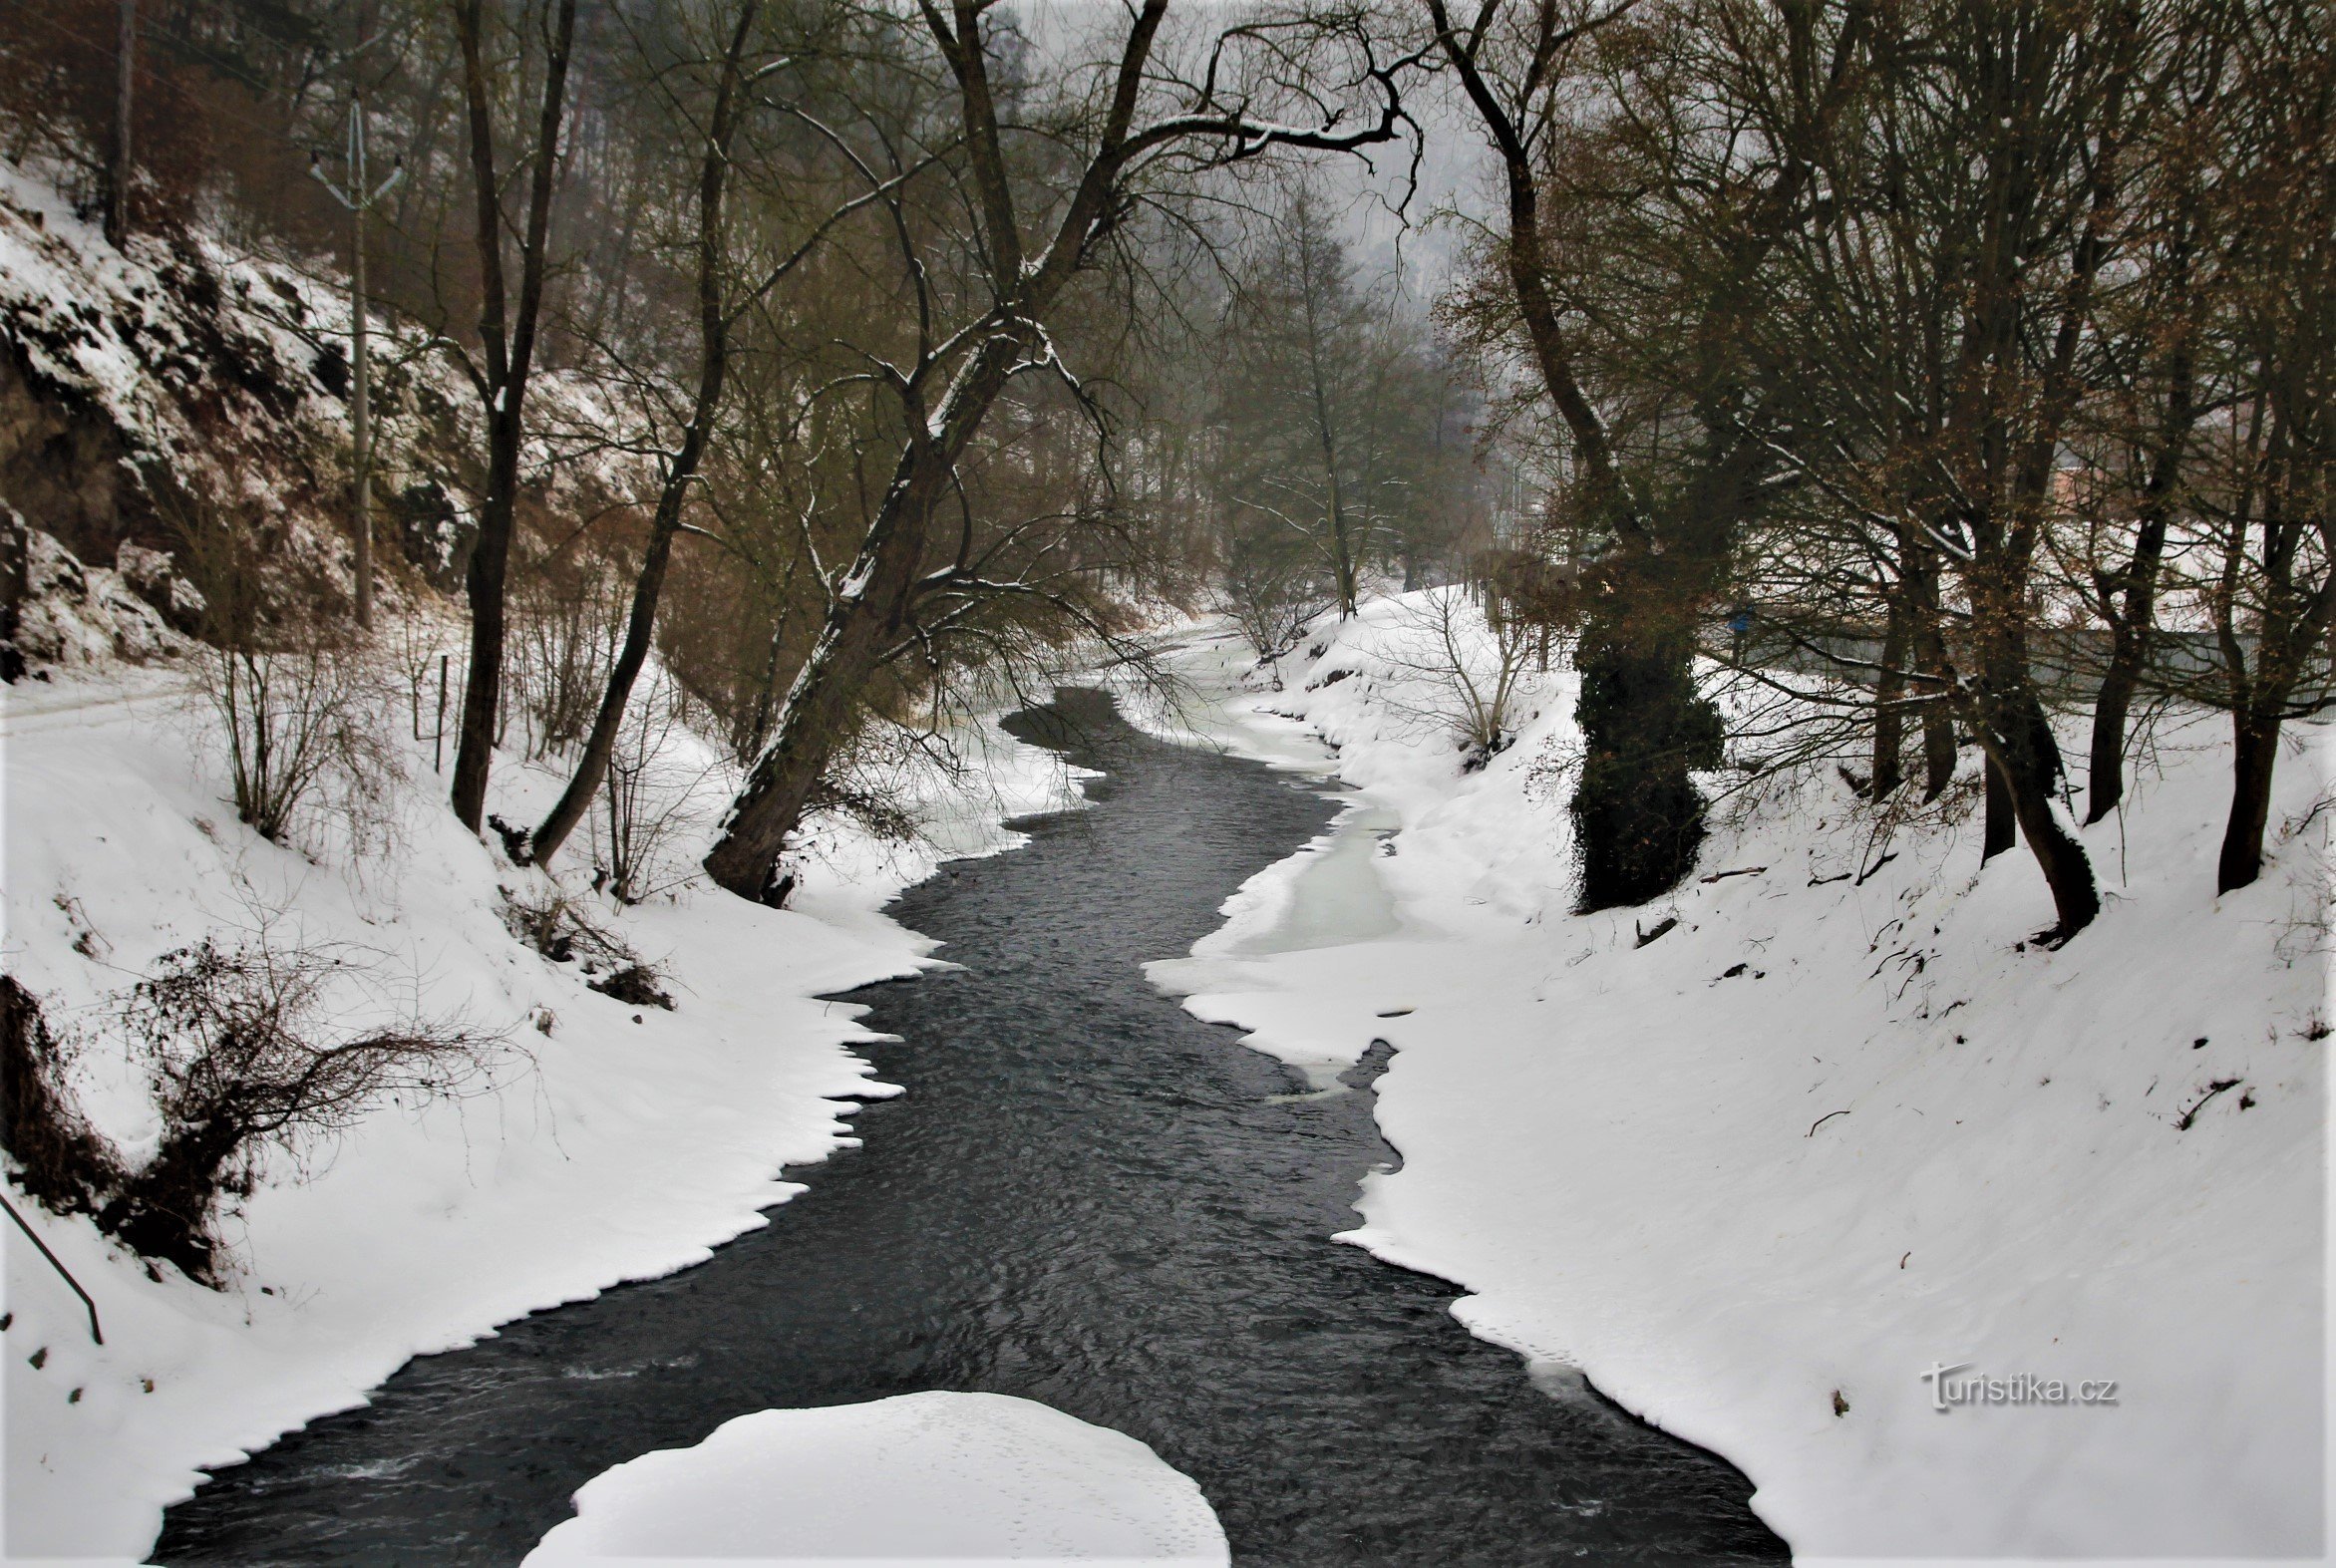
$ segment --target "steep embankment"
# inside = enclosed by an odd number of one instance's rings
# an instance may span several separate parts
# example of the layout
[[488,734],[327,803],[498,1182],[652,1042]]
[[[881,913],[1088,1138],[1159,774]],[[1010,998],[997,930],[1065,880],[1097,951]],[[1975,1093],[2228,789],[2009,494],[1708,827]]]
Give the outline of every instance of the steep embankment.
[[[276,668],[285,724],[330,685],[329,733],[358,736],[274,842],[238,820],[229,785],[216,657],[188,642],[197,603],[161,553],[185,541],[183,508],[231,507],[277,569],[345,585],[346,450],[333,292],[279,263],[232,255],[202,237],[116,254],[39,182],[0,164],[0,514],[11,549],[4,639],[34,666],[0,707],[5,792],[5,973],[40,1005],[62,1087],[130,1171],[161,1146],[165,1066],[128,1012],[136,984],[194,943],[325,975],[310,1022],[324,1043],[420,1019],[497,1042],[468,1098],[411,1093],[326,1113],[349,1124],[269,1145],[218,1228],[226,1250],[219,1290],[131,1255],[83,1215],[60,1219],[12,1189],[10,1199],[95,1300],[105,1344],[67,1283],[12,1229],[6,1251],[7,1556],[143,1557],[167,1501],[289,1426],[354,1402],[410,1355],[470,1341],[515,1315],[695,1262],[795,1191],[776,1172],[842,1145],[858,1101],[889,1093],[851,1051],[854,1013],[811,998],[916,968],[925,943],[874,912],[945,845],[963,853],[1005,841],[997,819],[1060,797],[1052,763],[996,734],[970,786],[916,802],[941,842],[895,853],[844,824],[821,825],[795,909],[768,911],[688,882],[737,771],[684,723],[655,718],[625,741],[637,906],[598,893],[599,811],[551,876],[514,866],[453,821],[425,727],[424,682],[461,631],[433,592],[466,544],[430,465],[461,466],[465,425],[418,366],[389,379],[382,398],[397,454],[387,490],[406,559],[383,563],[394,621],[364,652]],[[521,938],[561,901],[660,974],[674,1010],[608,994],[613,956]],[[513,753],[497,759],[495,811],[534,821],[563,780]],[[680,712],[654,668],[636,701],[644,711]],[[554,479],[547,500],[622,476]],[[545,407],[575,412],[574,393],[550,388]]]
[[[232,1255],[223,1290],[203,1289],[167,1267],[152,1271],[81,1217],[63,1220],[12,1197],[97,1302],[106,1344],[95,1346],[81,1302],[20,1237],[7,1247],[8,1555],[144,1555],[167,1504],[215,1466],[322,1411],[349,1406],[410,1355],[466,1342],[516,1315],[697,1261],[797,1190],[776,1173],[840,1146],[858,1101],[890,1093],[851,1052],[855,1013],[812,998],[914,969],[926,944],[874,911],[928,863],[930,850],[896,856],[838,828],[792,910],[770,911],[718,893],[680,887],[629,910],[569,887],[593,921],[661,968],[674,1011],[600,995],[583,959],[555,963],[512,934],[510,910],[554,893],[544,873],[516,869],[459,828],[439,798],[427,744],[403,743],[380,852],[349,858],[328,845],[270,844],[236,821],[198,699],[148,675],[17,687],[0,722],[6,784],[6,972],[40,999],[53,1026],[77,1044],[69,1079],[91,1118],[135,1166],[160,1135],[149,1069],[119,1014],[129,988],[169,950],[200,940],[340,954],[397,1011],[466,1021],[527,1050],[503,1061],[496,1093],[464,1099],[382,1104],[342,1134],[271,1153],[221,1229]],[[995,793],[960,802],[959,847],[1003,840],[982,822],[1054,799],[1056,777],[999,740]],[[559,781],[506,759],[499,809],[542,808]],[[679,865],[708,841],[720,784],[671,826]]]
[[[2227,791],[2227,727],[2208,716],[2169,720],[2130,808],[2085,834],[2110,899],[2100,922],[2059,952],[2027,941],[2052,913],[2042,880],[2024,852],[1980,868],[1975,821],[1878,828],[1868,808],[1831,778],[1737,805],[1703,852],[1701,880],[1647,909],[1573,916],[1563,802],[1572,681],[1562,672],[1525,682],[1517,744],[1470,773],[1445,721],[1459,700],[1421,595],[1319,629],[1270,690],[1232,697],[1209,728],[1236,747],[1272,751],[1303,725],[1338,749],[1340,775],[1396,833],[1370,855],[1390,934],[1243,957],[1243,933],[1290,922],[1292,900],[1370,897],[1313,852],[1268,871],[1231,903],[1228,928],[1159,976],[1203,1017],[1252,1029],[1250,1044],[1296,1062],[1351,1061],[1378,1037],[1399,1049],[1378,1090],[1378,1116],[1405,1165],[1368,1183],[1354,1240],[1391,1260],[1461,1282],[1469,1326],[1550,1368],[1576,1367],[1628,1408],[1737,1461],[1760,1486],[1754,1505],[1805,1557],[2313,1554],[2321,1549],[2327,893],[2324,731],[2302,725],[2282,762],[2270,868],[2258,885],[2216,900],[2212,859]],[[1950,1379],[2115,1381],[2114,1405],[2014,1404],[1934,1408],[1932,1370]],[[1194,664],[1225,680],[1246,661],[1222,643],[1195,651]],[[1489,651],[1477,622],[1465,642],[1482,676]]]

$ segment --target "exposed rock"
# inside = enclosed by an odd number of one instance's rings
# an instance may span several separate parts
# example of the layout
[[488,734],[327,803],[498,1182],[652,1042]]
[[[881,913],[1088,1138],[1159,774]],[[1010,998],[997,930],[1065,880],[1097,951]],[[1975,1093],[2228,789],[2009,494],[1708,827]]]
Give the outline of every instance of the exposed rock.
[[190,637],[198,633],[206,601],[200,591],[178,574],[173,557],[167,552],[148,549],[125,540],[117,552],[117,570],[128,585],[173,629]]

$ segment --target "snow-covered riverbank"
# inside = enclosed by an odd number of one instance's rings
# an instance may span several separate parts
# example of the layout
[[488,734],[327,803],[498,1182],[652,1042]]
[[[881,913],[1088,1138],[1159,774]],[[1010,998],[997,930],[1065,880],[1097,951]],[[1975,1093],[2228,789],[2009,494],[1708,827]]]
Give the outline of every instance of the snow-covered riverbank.
[[[7,1557],[143,1557],[168,1504],[215,1467],[322,1412],[350,1406],[410,1356],[462,1344],[520,1314],[695,1263],[794,1192],[776,1173],[844,1145],[858,1103],[890,1093],[852,1052],[855,1010],[813,998],[917,968],[928,945],[876,911],[942,851],[967,854],[1013,841],[997,822],[1074,796],[1053,757],[991,734],[977,787],[927,802],[942,817],[935,844],[896,852],[838,825],[786,912],[687,886],[623,911],[595,898],[595,916],[663,970],[679,1008],[636,1007],[590,991],[576,964],[552,964],[505,928],[502,889],[528,893],[540,873],[518,871],[462,830],[442,805],[427,743],[408,747],[389,812],[396,850],[352,860],[271,845],[239,824],[175,683],[136,673],[12,690],[5,720],[7,971],[89,1041],[77,1078],[95,1121],[135,1156],[157,1133],[141,1075],[112,1030],[109,1004],[165,952],[212,933],[230,941],[268,921],[304,944],[349,943],[412,988],[417,1005],[525,1042],[534,1062],[492,1097],[375,1113],[319,1154],[303,1181],[280,1159],[227,1225],[234,1273],[223,1292],[148,1272],[89,1223],[20,1209],[98,1301],[106,1344],[93,1345],[83,1306],[19,1234],[7,1245]],[[559,781],[509,765],[499,773],[497,810],[530,820]],[[708,820],[679,828],[673,858],[691,865]],[[698,816],[720,806],[718,777]]]
[[[2052,915],[2044,884],[2024,851],[1979,868],[1976,825],[1902,830],[1883,843],[1845,786],[1819,780],[1730,820],[1703,852],[1702,880],[1653,908],[1575,917],[1563,805],[1573,690],[1564,672],[1527,681],[1516,744],[1472,773],[1436,712],[1456,696],[1420,654],[1424,599],[1407,595],[1318,630],[1279,670],[1281,690],[1240,689],[1248,655],[1228,638],[1194,645],[1185,664],[1221,701],[1182,723],[1237,749],[1303,767],[1310,733],[1328,741],[1359,807],[1326,842],[1262,874],[1228,904],[1226,928],[1154,977],[1260,1048],[1306,1068],[1353,1061],[1378,1037],[1399,1049],[1377,1092],[1379,1120],[1406,1163],[1367,1184],[1353,1242],[1471,1290],[1458,1311],[1476,1332],[1524,1353],[1561,1397],[1575,1368],[1627,1408],[1736,1461],[1760,1487],[1754,1506],[1806,1559],[2317,1556],[2322,1551],[2326,939],[2325,739],[2310,725],[2282,761],[2270,866],[2260,884],[2216,901],[2211,861],[2226,797],[2226,725],[2169,725],[2130,810],[2086,833],[2110,899],[2100,923],[2057,953],[2026,941]],[[1933,1407],[1933,1368],[1964,1379],[2115,1381],[2115,1404]]]

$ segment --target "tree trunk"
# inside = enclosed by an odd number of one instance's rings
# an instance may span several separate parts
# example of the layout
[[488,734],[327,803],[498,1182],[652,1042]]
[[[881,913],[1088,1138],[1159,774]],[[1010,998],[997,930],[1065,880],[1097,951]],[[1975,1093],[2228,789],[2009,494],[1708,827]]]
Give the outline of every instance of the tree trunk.
[[2053,775],[2024,761],[2011,769],[2011,793],[2021,830],[2045,875],[2055,902],[2058,919],[2053,935],[2064,942],[2097,918],[2100,907],[2098,888],[2085,849],[2061,821],[2052,790]]
[[887,636],[902,631],[930,520],[946,483],[948,465],[920,449],[904,455],[899,475],[885,497],[854,569],[836,594],[820,637],[785,701],[777,737],[755,765],[705,865],[714,882],[742,897],[776,903],[779,897],[778,859],[799,824],[837,745],[849,730],[858,696],[878,666]]
[[[1665,637],[1594,614],[1583,627],[1575,660],[1582,681],[1576,710],[1585,748],[1581,774],[1570,806],[1582,870],[1581,907],[1584,911],[1645,902],[1670,889],[1692,869],[1704,835],[1703,801],[1692,781],[1692,769],[1716,765],[1722,737],[1717,710],[1694,689],[1691,636],[1678,630]],[[1630,603],[1633,595],[1617,595],[1607,603]]]
[[[1001,390],[1024,345],[1011,331],[994,332],[956,379],[928,434],[912,436],[851,570],[835,590],[822,633],[786,698],[776,739],[753,768],[705,864],[715,883],[745,898],[775,902],[779,895],[778,861],[788,837],[798,827],[837,744],[849,731],[859,694],[884,657],[887,642],[907,632],[931,518],[950,484],[956,464]],[[1026,315],[1000,310],[1004,321],[1027,319],[1040,307],[1025,302]]]
[[551,202],[556,182],[559,143],[577,0],[559,0],[546,42],[546,65],[530,178],[529,206],[520,249],[521,277],[515,308],[506,312],[502,253],[504,218],[496,159],[492,96],[483,43],[484,21],[482,0],[468,0],[456,9],[463,58],[477,243],[482,276],[480,332],[488,366],[479,386],[488,409],[489,465],[479,537],[465,579],[472,620],[469,667],[451,793],[456,816],[474,833],[482,826],[497,726],[505,625],[505,583],[524,428],[521,413],[531,368],[546,268]]
[[[2010,846],[2012,821],[2026,840],[2051,888],[2058,918],[2052,935],[2065,942],[2097,917],[2101,902],[2086,850],[2060,819],[2053,790],[2061,770],[2060,753],[2043,707],[2032,691],[2022,685],[2007,691],[1998,685],[1979,726],[1989,765],[1990,809],[1985,857]],[[2003,843],[1994,844],[1998,829],[1995,802],[1999,788],[2004,800]]]
[[1506,271],[1536,368],[1568,435],[1585,504],[1609,521],[1621,547],[1607,595],[1592,599],[1575,660],[1582,682],[1575,714],[1584,734],[1584,763],[1570,806],[1583,873],[1581,907],[1587,910],[1645,901],[1670,888],[1691,869],[1704,834],[1703,799],[1691,781],[1691,769],[1717,763],[1721,740],[1718,712],[1696,690],[1693,677],[1692,593],[1685,593],[1680,563],[1657,553],[1651,520],[1640,512],[1616,461],[1610,433],[1582,384],[1550,279],[1553,272],[1540,228],[1533,154],[1508,109],[1478,68],[1473,44],[1464,47],[1441,0],[1430,7],[1444,50],[1501,156],[1506,196]]
[[2250,884],[2259,878],[2281,723],[2276,717],[2266,719],[2244,712],[2234,715],[2235,752],[2232,800],[2217,864],[2217,894],[2225,893]]
[[1984,802],[1982,856],[1983,863],[2012,848],[2016,841],[2017,820],[2011,786],[2001,767],[1990,753],[1984,764]]
[[2098,822],[2118,806],[2123,793],[2123,761],[2132,701],[2146,659],[2150,627],[2147,621],[2135,626],[2121,617],[2114,627],[2112,653],[2096,702],[2090,744],[2086,823]]
[[610,765],[629,698],[652,645],[656,613],[688,487],[684,465],[694,473],[701,445],[699,430],[692,428],[664,487],[629,610],[626,633],[574,773],[557,801],[529,839],[529,857],[538,865],[549,861],[583,817]]
[[652,646],[657,609],[684,507],[720,406],[726,374],[729,324],[721,295],[724,187],[736,122],[735,97],[741,60],[760,0],[750,0],[742,9],[724,63],[700,174],[697,288],[700,319],[701,371],[690,418],[678,451],[670,458],[649,539],[631,602],[625,636],[574,773],[562,794],[531,837],[530,856],[539,864],[549,861],[583,817],[608,771],[631,692]]
[[1917,683],[1925,698],[1921,723],[1924,770],[1923,798],[1926,803],[1937,799],[1951,785],[1958,758],[1946,653],[1939,622],[1936,565],[1920,550],[1908,555],[1907,578],[1913,663],[1922,679]]
[[2147,480],[2132,559],[2118,577],[2102,584],[2101,600],[2109,613],[2113,641],[2111,658],[2097,699],[2090,749],[2086,822],[2099,821],[2117,806],[2123,793],[2123,762],[2131,704],[2149,653],[2158,585],[2175,487],[2194,416],[2192,362],[2185,337],[2173,352],[2164,438]]
[[1894,793],[1903,783],[1903,701],[1906,685],[1903,673],[1911,640],[1904,582],[1890,594],[1877,685],[1870,790],[1870,797],[1878,802]]
[[451,795],[457,817],[474,833],[482,828],[491,761],[495,744],[505,629],[505,581],[515,502],[518,439],[516,418],[498,412],[490,421],[490,461],[487,500],[481,514],[478,538],[466,570],[466,593],[471,615],[467,680],[459,726]]

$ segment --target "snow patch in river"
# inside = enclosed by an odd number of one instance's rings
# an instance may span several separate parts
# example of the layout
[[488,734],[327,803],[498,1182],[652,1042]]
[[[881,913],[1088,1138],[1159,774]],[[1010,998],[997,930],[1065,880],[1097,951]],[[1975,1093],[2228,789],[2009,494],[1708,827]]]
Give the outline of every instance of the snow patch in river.
[[861,1568],[892,1562],[1105,1561],[1124,1564],[1222,1564],[1230,1561],[1225,1534],[1198,1487],[1141,1441],[1030,1401],[991,1394],[927,1392],[837,1408],[765,1411],[731,1419],[694,1447],[654,1451],[600,1474],[575,1493],[577,1516],[548,1532],[522,1568],[703,1558],[793,1564],[847,1561]]

